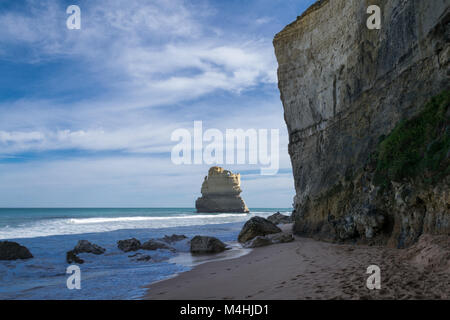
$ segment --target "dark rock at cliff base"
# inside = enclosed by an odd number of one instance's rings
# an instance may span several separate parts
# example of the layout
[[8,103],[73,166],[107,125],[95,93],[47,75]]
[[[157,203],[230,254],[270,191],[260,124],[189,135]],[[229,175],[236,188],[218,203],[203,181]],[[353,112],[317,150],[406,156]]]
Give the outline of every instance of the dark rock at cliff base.
[[73,250],[75,254],[84,253],[89,253],[97,255],[100,255],[102,254],[107,250],[95,244],[93,244],[86,240],[80,240],[77,244]]
[[141,249],[146,250],[153,251],[151,250],[156,250],[160,249],[165,250],[175,251],[175,249],[162,242],[157,240],[152,239],[142,244]]
[[178,235],[174,234],[170,236],[165,235],[163,238],[159,239],[159,240],[170,244],[172,243],[181,241],[186,239],[188,238],[184,235]]
[[280,224],[288,224],[293,222],[291,217],[286,215],[284,215],[279,212],[276,213],[268,217],[267,220],[277,225]]
[[72,263],[79,264],[83,264],[84,262],[84,260],[78,257],[74,250],[73,250],[66,252],[66,259],[67,263],[72,264]]
[[258,236],[264,236],[270,234],[279,233],[283,231],[273,223],[268,220],[261,217],[254,217],[247,221],[244,225],[238,237],[238,240],[240,243],[244,243]]
[[292,234],[285,232],[281,232],[283,233],[269,234],[271,235],[262,236],[258,236],[246,242],[243,246],[246,248],[254,248],[266,246],[274,244],[285,243],[291,242],[295,240]]
[[5,241],[0,241],[0,260],[7,260],[28,259],[33,258],[33,256],[27,248],[15,242]]
[[120,240],[117,242],[118,246],[119,249],[125,252],[137,251],[138,250],[141,248],[141,244],[140,241],[134,238],[130,239],[124,240]]
[[212,167],[209,171],[207,176],[206,176],[201,189],[202,197],[198,198],[196,202],[196,208],[198,212],[209,213],[226,213],[230,212],[235,213],[248,213],[249,210],[244,201],[240,195],[242,191],[240,187],[240,174],[234,174],[231,172],[220,167]]
[[195,236],[190,242],[190,249],[191,253],[196,254],[207,254],[218,253],[222,252],[226,250],[226,246],[223,242],[218,239],[213,237],[201,236]]
[[258,236],[246,242],[243,246],[246,248],[256,248],[261,247],[268,246],[273,244],[271,240],[266,236]]
[[286,243],[292,242],[295,240],[292,234],[293,233],[281,232],[283,233],[272,234],[267,236],[271,241],[273,244]]

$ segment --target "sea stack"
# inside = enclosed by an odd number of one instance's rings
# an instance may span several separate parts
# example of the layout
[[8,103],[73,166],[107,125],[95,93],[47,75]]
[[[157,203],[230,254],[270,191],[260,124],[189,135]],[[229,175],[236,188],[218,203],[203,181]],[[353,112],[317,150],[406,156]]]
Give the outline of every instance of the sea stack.
[[240,174],[232,174],[234,173],[217,166],[211,168],[205,178],[201,189],[202,197],[198,198],[196,202],[196,208],[198,213],[222,213],[226,212],[237,213],[249,213],[249,210],[244,201],[240,195],[242,191],[240,187]]

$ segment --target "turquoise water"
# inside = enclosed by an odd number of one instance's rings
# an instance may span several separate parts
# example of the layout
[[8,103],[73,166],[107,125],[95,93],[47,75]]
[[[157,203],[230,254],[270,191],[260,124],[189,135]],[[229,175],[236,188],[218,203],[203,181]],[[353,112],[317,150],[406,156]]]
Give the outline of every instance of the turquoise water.
[[[233,248],[224,255],[212,256],[205,259],[221,259],[242,254],[244,251],[236,241],[239,232],[245,222],[252,216],[256,215],[266,217],[278,211],[289,215],[290,209],[276,208],[253,209],[250,214],[197,214],[194,209],[184,208],[153,208],[149,209],[0,209],[0,239],[12,240],[28,247],[35,258],[25,261],[0,261],[0,299],[139,299],[146,292],[143,286],[188,270],[192,267],[192,260],[187,261],[189,256],[189,238],[198,235],[216,236]],[[148,262],[138,262],[129,256],[135,253],[123,253],[117,247],[117,241],[134,237],[143,242],[153,238],[158,238],[172,234],[185,234],[188,239],[175,244],[176,253],[165,250],[151,251],[138,251],[143,254],[148,254],[153,258]],[[86,261],[81,267],[82,275],[82,290],[68,290],[66,284],[67,280],[65,254],[75,246],[78,240],[88,240],[107,249],[106,254],[99,256],[84,254],[79,256]]]

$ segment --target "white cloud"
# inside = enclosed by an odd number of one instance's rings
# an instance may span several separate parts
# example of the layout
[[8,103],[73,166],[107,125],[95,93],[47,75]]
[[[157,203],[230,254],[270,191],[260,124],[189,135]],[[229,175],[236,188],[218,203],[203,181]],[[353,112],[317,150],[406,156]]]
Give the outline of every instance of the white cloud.
[[[204,16],[208,16],[208,8],[202,7],[200,12],[195,6],[188,9],[182,0],[162,0],[149,2],[140,0],[97,2],[93,2],[86,8],[82,8],[83,30],[66,30],[62,22],[65,18],[65,11],[57,1],[52,0],[43,5],[35,1],[29,1],[30,11],[0,14],[0,41],[3,45],[26,44],[30,52],[29,61],[34,63],[63,56],[70,58],[83,59],[95,69],[105,73],[102,78],[106,85],[129,92],[145,95],[160,104],[177,102],[198,97],[216,90],[223,90],[237,92],[248,89],[261,82],[276,83],[276,65],[270,39],[249,40],[242,35],[236,40],[236,36],[216,38],[210,32],[210,27],[202,24]],[[193,68],[196,74],[187,76],[177,75]],[[169,94],[173,99],[166,99]]]
[[42,141],[44,137],[42,133],[38,132],[10,132],[0,131],[0,143],[8,144],[13,143],[22,143],[38,141]]
[[[135,0],[87,1],[81,6],[83,23],[80,31],[65,30],[66,13],[60,0],[27,0],[21,11],[0,13],[0,58],[23,63],[38,64],[53,61],[75,62],[80,68],[76,73],[58,76],[53,81],[52,86],[66,85],[71,94],[69,99],[61,99],[39,92],[39,99],[31,94],[19,100],[0,103],[0,157],[7,158],[23,153],[30,152],[73,150],[116,153],[108,158],[78,158],[53,161],[45,158],[17,163],[0,164],[0,205],[51,206],[96,206],[100,205],[159,206],[191,206],[207,170],[206,166],[174,166],[168,157],[161,159],[159,153],[169,153],[174,144],[170,140],[171,132],[178,128],[192,129],[194,120],[203,120],[206,128],[220,129],[277,128],[282,129],[280,168],[291,168],[287,150],[287,137],[278,92],[272,96],[242,97],[250,90],[258,86],[276,87],[276,63],[270,38],[255,38],[213,23],[215,11],[202,1],[192,3],[180,0]],[[288,198],[291,204],[292,177],[288,175],[264,178],[265,184],[253,179],[244,182],[250,206],[283,205]],[[86,78],[92,80],[99,90],[93,98],[77,97],[77,90]],[[213,94],[221,95],[224,91],[234,98],[228,100],[208,99]],[[232,170],[259,170],[259,166],[231,166]],[[177,199],[170,199],[171,190],[177,190]],[[277,194],[267,190],[266,185],[272,185]],[[17,55],[16,47],[20,47],[22,54]]]

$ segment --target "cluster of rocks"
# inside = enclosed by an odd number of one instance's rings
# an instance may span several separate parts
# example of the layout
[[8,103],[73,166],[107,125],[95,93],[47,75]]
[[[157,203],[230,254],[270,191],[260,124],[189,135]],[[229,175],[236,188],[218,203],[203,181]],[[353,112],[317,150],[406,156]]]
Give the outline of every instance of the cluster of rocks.
[[[167,245],[173,243],[186,239],[187,237],[183,235],[173,235],[171,236],[166,236],[160,239],[151,239],[142,244],[138,239],[132,238],[133,239],[119,240],[117,243],[117,247],[124,252],[135,252],[139,250],[153,251],[158,250],[168,250],[172,252],[176,251],[173,247]],[[101,247],[86,240],[80,240],[73,250],[68,251],[66,254],[66,259],[67,263],[83,264],[84,260],[77,255],[83,253],[88,253],[96,255],[100,255],[106,252],[106,249]],[[151,256],[140,253],[137,253],[128,257],[135,258],[136,261],[148,261],[152,259]]]
[[77,244],[74,249],[67,252],[66,255],[66,259],[67,263],[72,263],[83,264],[84,260],[78,257],[78,254],[84,253],[88,253],[96,255],[100,255],[106,252],[106,249],[103,248],[95,244],[93,244],[86,240],[80,240]]
[[[177,250],[168,244],[170,244],[181,241],[187,239],[187,237],[183,235],[175,235],[175,234],[171,236],[165,236],[159,239],[151,239],[143,243],[142,243],[137,239],[133,238],[124,240],[117,241],[117,245],[120,250],[124,252],[135,252],[139,250],[151,251],[162,250],[167,250],[173,252]],[[135,253],[127,257],[132,258],[136,261],[141,262],[147,262],[154,259],[149,255],[141,253]]]
[[162,238],[158,239],[151,239],[146,242],[142,244],[139,240],[134,238],[125,240],[121,240],[117,242],[118,247],[121,251],[128,252],[137,251],[142,249],[143,250],[152,251],[162,249],[160,250],[165,250],[176,251],[174,248],[168,245],[177,242],[178,242],[188,238],[183,235],[173,235],[171,236],[166,236]]
[[[118,241],[117,245],[120,250],[124,252],[135,252],[139,250],[151,251],[162,250],[167,250],[173,252],[177,250],[169,245],[183,240],[187,239],[187,237],[183,235],[175,235],[170,236],[165,236],[159,239],[151,239],[143,243],[141,243],[138,239],[134,238],[123,240]],[[149,255],[141,253],[135,253],[135,254],[128,256],[139,262],[146,262],[154,259]]]
[[[241,231],[238,237],[238,241],[246,248],[254,248],[277,243],[284,243],[294,241],[292,234],[283,231],[276,225],[291,223],[291,218],[278,212],[267,219],[259,217],[254,217],[247,221]],[[117,246],[120,250],[127,253],[142,250],[149,251],[166,250],[174,252],[177,250],[170,245],[188,238],[183,235],[172,235],[157,239],[151,239],[143,243],[135,238],[117,241]],[[195,255],[200,254],[214,254],[222,252],[229,249],[226,244],[214,237],[206,236],[196,236],[190,240],[190,252]],[[98,245],[92,243],[86,240],[80,240],[74,248],[66,253],[66,259],[67,263],[83,264],[85,261],[77,255],[81,254],[88,254],[101,255],[105,253],[106,249]],[[6,260],[29,259],[34,257],[27,248],[15,242],[5,241],[0,241],[0,260]],[[136,253],[129,256],[137,261],[148,261],[152,260],[152,256],[142,253]]]
[[271,245],[272,244],[292,242],[294,238],[291,232],[283,232],[273,221],[278,222],[278,224],[286,224],[291,222],[290,217],[278,213],[266,219],[261,217],[254,217],[245,223],[238,237],[238,241],[243,244],[244,247],[249,248],[253,248]]
[[[245,223],[238,237],[238,241],[246,248],[255,248],[280,243],[285,243],[294,241],[294,237],[290,232],[285,232],[276,225],[286,224],[290,224],[292,221],[291,217],[283,215],[279,212],[278,212],[267,219],[260,217],[254,217]],[[205,236],[195,236],[190,242],[190,250],[192,254],[210,254],[219,253],[229,249],[223,242],[216,238]]]

